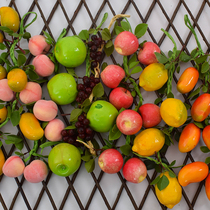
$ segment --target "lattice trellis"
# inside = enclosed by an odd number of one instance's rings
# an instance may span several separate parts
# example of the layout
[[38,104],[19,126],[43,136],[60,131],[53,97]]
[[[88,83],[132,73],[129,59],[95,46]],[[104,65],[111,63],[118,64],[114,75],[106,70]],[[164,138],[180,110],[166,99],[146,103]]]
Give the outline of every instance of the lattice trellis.
[[[0,6],[12,6],[19,14],[21,18],[27,11],[35,11],[37,12],[40,25],[36,25],[37,29],[32,29],[43,35],[43,30],[48,32],[55,40],[59,33],[57,28],[53,24],[56,18],[62,21],[59,23],[65,27],[69,35],[77,34],[83,28],[85,24],[81,23],[82,27],[77,25],[79,16],[85,17],[84,22],[89,21],[90,25],[85,25],[85,29],[96,27],[105,12],[109,12],[110,17],[119,14],[130,14],[133,26],[141,22],[148,23],[148,31],[144,38],[154,42],[167,52],[167,46],[171,46],[166,42],[167,36],[158,29],[159,31],[151,27],[157,20],[157,27],[160,26],[171,33],[180,48],[189,53],[195,45],[192,34],[187,28],[183,29],[184,35],[181,30],[184,24],[177,21],[178,17],[188,14],[191,19],[200,39],[204,51],[209,52],[210,46],[208,40],[210,33],[208,25],[210,19],[209,12],[210,1],[206,0],[188,1],[180,0],[171,1],[163,0],[149,0],[146,2],[143,0],[93,0],[32,0],[14,0],[8,1],[0,2]],[[110,200],[107,195],[102,184],[103,180],[107,175],[98,169],[90,174],[86,174],[88,180],[93,183],[86,198],[81,199],[80,191],[75,185],[76,182],[80,182],[81,177],[80,174],[84,172],[84,163],[73,176],[64,178],[56,177],[56,181],[64,188],[62,196],[57,199],[54,189],[49,186],[54,185],[55,175],[49,172],[47,179],[40,184],[30,186],[30,194],[33,198],[33,203],[29,197],[29,190],[26,189],[26,182],[23,177],[14,178],[14,182],[9,180],[3,174],[0,178],[0,193],[1,209],[43,209],[43,202],[49,202],[49,209],[96,209],[94,199],[100,197],[102,204],[101,209],[168,209],[159,203],[155,195],[154,186],[149,185],[157,175],[156,171],[150,170],[144,183],[143,192],[137,200],[136,188],[125,181],[120,171],[116,176],[120,183],[117,188],[115,196]],[[204,190],[204,182],[201,182],[192,189],[183,187],[183,196],[181,204],[179,204],[173,209],[197,209],[196,202],[202,205],[202,209],[208,209],[208,202]],[[183,155],[179,165],[194,161],[200,158],[205,159],[200,153],[196,152],[190,152]],[[24,139],[25,149],[28,152],[32,146],[24,137],[18,127],[11,130],[8,126],[5,130],[18,133]],[[3,145],[2,148],[5,157],[11,156],[15,150],[15,146]],[[119,56],[113,53],[110,57],[108,61],[116,64],[120,61]],[[176,95],[188,104],[192,103],[188,100],[188,94],[184,95]],[[168,149],[165,154],[165,159],[172,160],[170,155],[176,144],[172,150]],[[60,115],[65,113],[70,108],[59,106]],[[102,134],[96,134],[101,145],[105,145]],[[120,205],[125,197],[129,202],[129,206],[124,205]],[[6,194],[4,189],[10,186],[13,190]],[[72,196],[75,200],[75,204],[73,207],[69,201]],[[70,125],[67,117],[63,116],[66,125]],[[33,57],[31,54],[27,59],[27,63],[30,63]],[[174,76],[174,85],[178,82],[176,73]],[[149,204],[151,199],[155,199],[154,204]],[[155,97],[162,97],[157,92]],[[31,15],[24,20],[27,22]],[[137,186],[141,189],[141,183]],[[109,186],[109,188],[115,188],[115,186]],[[20,204],[19,205],[20,200],[25,202]],[[7,185],[8,181],[11,184]],[[162,21],[158,22],[160,18]]]

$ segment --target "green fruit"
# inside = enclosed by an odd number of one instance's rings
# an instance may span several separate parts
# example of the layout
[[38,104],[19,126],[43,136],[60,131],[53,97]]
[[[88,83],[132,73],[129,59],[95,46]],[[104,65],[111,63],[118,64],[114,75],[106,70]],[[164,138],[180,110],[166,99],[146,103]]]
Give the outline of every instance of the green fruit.
[[77,37],[75,36],[68,36],[59,40],[56,44],[54,50],[55,56],[58,62],[62,64],[64,66],[73,68],[78,66],[82,64],[84,61],[86,57],[87,50],[85,45],[83,41]]
[[68,104],[72,102],[76,99],[77,93],[77,85],[75,80],[73,76],[67,73],[59,73],[50,79],[47,85],[47,88],[51,99],[56,103],[60,105],[64,105]]
[[80,166],[81,162],[81,156],[79,150],[74,145],[66,143],[61,143],[53,147],[49,154],[48,159],[48,163],[50,168],[53,173],[60,176],[65,176],[63,177],[69,176],[77,171]]
[[91,105],[91,106],[87,114],[87,119],[91,120],[90,121],[90,127],[97,132],[108,132],[113,126],[115,122],[116,118],[118,114],[118,110],[110,103],[106,101],[100,100],[96,101]]

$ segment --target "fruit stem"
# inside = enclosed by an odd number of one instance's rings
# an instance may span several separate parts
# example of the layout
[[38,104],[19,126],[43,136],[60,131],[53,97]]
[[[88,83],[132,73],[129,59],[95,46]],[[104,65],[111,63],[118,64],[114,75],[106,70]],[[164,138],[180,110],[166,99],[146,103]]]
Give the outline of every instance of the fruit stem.
[[126,17],[130,17],[130,15],[124,14],[120,14],[116,15],[112,18],[108,27],[109,31],[111,27],[115,21],[119,18]]
[[96,152],[91,141],[89,141],[86,143],[83,141],[77,139],[76,141],[83,144],[84,145],[89,149],[91,154],[96,156]]

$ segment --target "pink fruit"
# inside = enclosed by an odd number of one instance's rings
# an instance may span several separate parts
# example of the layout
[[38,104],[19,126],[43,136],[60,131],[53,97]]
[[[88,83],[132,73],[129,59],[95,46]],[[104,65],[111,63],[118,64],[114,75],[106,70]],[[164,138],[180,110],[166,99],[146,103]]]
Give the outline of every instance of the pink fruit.
[[125,109],[130,107],[133,103],[133,98],[129,90],[126,89],[122,87],[117,87],[115,88],[111,91],[111,92],[109,96],[109,100],[112,105],[114,105],[119,111],[121,108],[125,108]]
[[50,121],[47,125],[44,132],[45,132],[45,137],[50,141],[58,141],[62,140],[62,137],[61,132],[65,127],[64,122],[59,119],[54,119]]
[[30,103],[35,102],[41,99],[42,95],[42,89],[40,85],[38,83],[34,82],[28,82],[25,89],[21,91],[19,96],[21,101],[25,104],[26,104]]
[[159,46],[156,44],[152,42],[146,42],[143,44],[143,48],[141,49],[140,50],[138,54],[138,59],[140,62],[141,63],[145,65],[148,65],[153,63],[157,63],[158,61],[155,55],[155,51],[156,52],[160,53],[161,52]]
[[120,83],[125,76],[125,73],[124,69],[117,65],[109,65],[102,71],[101,75],[101,78],[103,82],[107,87],[112,88],[116,88]]
[[48,52],[50,48],[50,45],[46,42],[46,38],[42,35],[36,35],[32,37],[31,37],[29,41],[28,47],[30,52],[31,52],[32,55],[36,56],[42,54],[44,54]]
[[116,173],[120,171],[123,165],[123,158],[121,154],[118,150],[111,148],[112,149],[107,149],[101,153],[98,159],[98,163],[100,168],[105,172],[111,174]]
[[10,156],[5,162],[3,166],[2,170],[5,176],[12,177],[17,177],[21,175],[22,174],[23,174],[25,167],[25,165],[21,158],[18,156]]
[[0,100],[5,101],[10,101],[14,98],[14,94],[13,92],[8,85],[8,80],[6,79],[1,79],[0,82]]
[[139,113],[133,110],[129,110],[129,109],[121,112],[118,116],[116,120],[116,124],[118,128],[123,134],[128,135],[132,135],[137,133],[141,129],[142,125],[142,119]]
[[34,59],[33,58],[32,65],[34,65],[35,69],[35,71],[39,76],[43,77],[47,77],[53,74],[55,67],[54,63],[49,59],[49,57],[43,54],[39,54],[41,55],[37,55]]
[[159,106],[156,105],[151,103],[147,103],[140,106],[139,111],[142,118],[143,123],[143,127],[148,128],[150,128],[156,126],[160,123],[162,119],[160,114],[160,110]]
[[138,40],[136,36],[132,33],[128,31],[124,31],[117,35],[117,36],[114,42],[114,47],[117,52],[122,55],[131,55],[137,51],[139,46]]
[[125,164],[123,168],[123,175],[126,180],[133,183],[139,183],[143,181],[147,175],[147,169],[143,161],[138,158],[130,158]]
[[51,100],[39,100],[34,104],[33,111],[33,112],[36,118],[41,121],[49,121],[53,120],[56,116],[58,112],[58,108],[55,102]]
[[38,183],[42,181],[46,178],[48,173],[48,169],[45,163],[41,160],[33,160],[30,164],[26,166],[24,172],[24,176],[26,180],[32,183]]

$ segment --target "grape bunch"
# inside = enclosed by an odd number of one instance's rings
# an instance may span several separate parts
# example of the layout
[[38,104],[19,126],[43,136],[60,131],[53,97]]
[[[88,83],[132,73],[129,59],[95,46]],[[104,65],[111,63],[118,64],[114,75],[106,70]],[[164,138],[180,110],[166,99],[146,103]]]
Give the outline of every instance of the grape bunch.
[[76,99],[76,100],[78,103],[82,103],[83,101],[89,97],[92,91],[92,90],[95,86],[97,84],[101,81],[100,80],[99,78],[95,78],[94,75],[90,74],[92,75],[90,77],[86,76],[85,76],[82,78],[83,84],[81,83],[80,82],[77,86],[78,93]]
[[94,132],[90,126],[89,127],[90,121],[86,118],[86,114],[84,113],[82,113],[82,114],[78,116],[78,121],[75,122],[75,129],[64,130],[63,129],[61,133],[63,141],[74,145],[78,147],[83,145],[80,145],[82,144],[76,141],[77,139],[81,139],[84,141],[88,141],[93,139],[95,133]]

